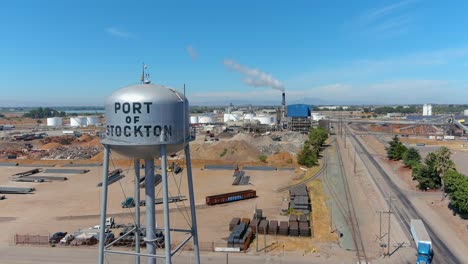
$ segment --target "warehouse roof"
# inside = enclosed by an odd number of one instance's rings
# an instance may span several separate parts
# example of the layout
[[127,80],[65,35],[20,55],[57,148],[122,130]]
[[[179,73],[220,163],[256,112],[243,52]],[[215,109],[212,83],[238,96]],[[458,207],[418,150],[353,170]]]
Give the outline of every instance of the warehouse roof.
[[288,117],[310,117],[311,115],[311,111],[309,105],[303,104],[293,104],[287,106],[287,113]]

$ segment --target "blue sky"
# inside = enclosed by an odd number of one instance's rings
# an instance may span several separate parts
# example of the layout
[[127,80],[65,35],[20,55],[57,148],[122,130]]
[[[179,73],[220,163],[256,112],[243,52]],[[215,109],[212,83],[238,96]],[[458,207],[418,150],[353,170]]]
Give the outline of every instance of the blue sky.
[[286,89],[288,103],[315,97],[331,104],[365,103],[391,104],[425,103],[468,103],[468,35],[466,31],[468,2],[464,1],[329,1],[163,1],[18,1],[3,1],[0,11],[0,106],[21,105],[103,105],[105,98],[118,88],[138,82],[142,61],[147,64],[153,82],[181,89],[186,83],[188,97],[192,104],[245,100],[253,102],[271,101],[280,103],[280,89]]

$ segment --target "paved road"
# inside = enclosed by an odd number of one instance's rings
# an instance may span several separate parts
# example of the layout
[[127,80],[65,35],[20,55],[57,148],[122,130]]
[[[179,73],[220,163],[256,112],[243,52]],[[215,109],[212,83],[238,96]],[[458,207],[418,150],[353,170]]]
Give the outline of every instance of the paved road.
[[396,214],[402,221],[401,221],[405,228],[409,234],[410,227],[409,225],[410,219],[421,219],[425,222],[430,236],[432,240],[435,254],[434,259],[434,263],[462,263],[460,256],[456,256],[449,247],[447,241],[443,241],[435,231],[428,225],[429,221],[418,210],[410,201],[407,193],[398,187],[384,169],[380,165],[377,161],[368,151],[355,135],[351,134],[352,138],[353,138],[352,143],[357,150],[363,161],[368,161],[368,166],[372,166],[378,171],[377,175],[373,175],[376,184],[385,196],[388,190],[392,191],[396,199],[393,203],[393,208]]

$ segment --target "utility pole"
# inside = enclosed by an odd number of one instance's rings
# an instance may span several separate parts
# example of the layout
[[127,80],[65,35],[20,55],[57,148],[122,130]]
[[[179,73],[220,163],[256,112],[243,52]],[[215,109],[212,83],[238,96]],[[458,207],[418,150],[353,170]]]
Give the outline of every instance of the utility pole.
[[354,162],[354,177],[356,174],[356,150],[357,152],[356,148],[354,154],[354,160],[353,158]]
[[388,211],[382,213],[387,213],[388,215],[388,219],[387,242],[387,256],[390,256],[390,250],[391,230],[391,214],[393,213],[392,210],[392,196],[390,193],[388,196]]

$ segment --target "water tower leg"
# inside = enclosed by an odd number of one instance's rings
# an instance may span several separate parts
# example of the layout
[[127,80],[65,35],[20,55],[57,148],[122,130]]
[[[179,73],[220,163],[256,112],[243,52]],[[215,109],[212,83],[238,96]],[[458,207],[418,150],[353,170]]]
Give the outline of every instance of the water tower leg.
[[[156,253],[156,245],[155,241],[156,237],[155,226],[155,187],[154,164],[154,159],[145,159],[145,182],[146,204],[146,228],[147,248],[147,253],[155,255]],[[147,257],[147,264],[156,264],[156,258]],[[138,203],[139,201],[135,199],[135,203]]]
[[[140,253],[140,203],[139,205],[140,197],[140,162],[139,158],[134,160],[135,180],[135,194],[134,196],[135,204],[135,251],[136,253]],[[136,256],[135,262],[136,264],[140,264],[140,256]]]
[[100,222],[99,243],[99,255],[98,264],[104,264],[104,256],[105,252],[104,251],[106,242],[105,239],[105,229],[106,219],[107,199],[108,181],[109,159],[109,146],[104,145],[104,154],[103,175],[101,195]]
[[188,143],[185,147],[185,154],[187,170],[187,179],[189,194],[189,199],[191,212],[192,226],[193,245],[194,249],[195,259],[195,264],[200,264],[199,246],[198,241],[198,234],[196,216],[195,203],[193,185],[192,174],[191,161],[189,144]]
[[161,145],[161,162],[162,172],[163,196],[164,228],[165,250],[165,264],[171,264],[171,249],[170,228],[169,207],[168,196],[169,198],[168,191],[168,187],[167,168],[167,164],[166,145]]

